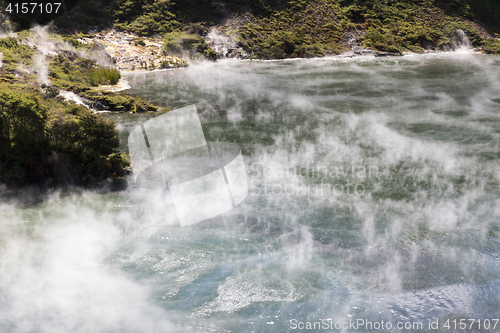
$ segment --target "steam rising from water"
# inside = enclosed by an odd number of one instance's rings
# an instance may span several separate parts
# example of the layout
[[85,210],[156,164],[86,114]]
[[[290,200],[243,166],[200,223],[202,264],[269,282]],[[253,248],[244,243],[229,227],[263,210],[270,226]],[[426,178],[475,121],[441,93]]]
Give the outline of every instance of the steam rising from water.
[[31,29],[28,43],[33,46],[36,46],[36,52],[33,57],[34,65],[36,69],[38,77],[39,83],[42,84],[49,85],[50,83],[48,76],[49,72],[47,56],[50,55],[57,55],[57,49],[56,45],[53,41],[49,41],[48,32],[49,26],[37,26]]
[[50,85],[50,80],[48,79],[49,71],[49,56],[54,56],[64,51],[68,51],[80,56],[95,60],[100,65],[108,66],[112,65],[110,58],[101,51],[93,50],[89,51],[85,50],[78,50],[74,47],[62,39],[59,35],[51,34],[51,28],[50,24],[45,26],[36,26],[32,28],[26,42],[30,46],[36,48],[33,58],[33,66],[38,76],[38,82],[41,84]]
[[104,211],[98,212],[94,210],[90,201],[97,200],[87,193],[77,198],[73,197],[60,198],[58,194],[54,194],[43,204],[23,209],[14,205],[2,204],[2,250],[0,256],[0,289],[2,293],[2,303],[0,321],[1,331],[22,332],[32,331],[63,332],[93,332],[116,331],[125,332],[154,331],[175,331],[174,325],[169,322],[163,309],[148,304],[148,288],[127,278],[104,261],[120,240],[120,230],[110,222],[116,218]]
[[[4,216],[0,284],[5,312],[1,325],[22,331],[22,327],[55,327],[62,330],[78,331],[93,325],[109,331],[148,331],[158,328],[172,330],[171,325],[196,331],[287,331],[289,319],[308,320],[331,318],[337,321],[362,318],[374,321],[411,321],[454,318],[494,318],[499,316],[500,194],[500,125],[498,91],[500,87],[500,63],[496,58],[461,54],[391,58],[322,59],[278,62],[247,62],[225,61],[195,66],[179,71],[167,71],[129,77],[134,92],[174,108],[197,102],[207,141],[236,141],[244,154],[252,194],[238,208],[225,215],[189,228],[178,228],[168,195],[131,188],[119,193],[56,194],[33,206],[6,204],[1,208]],[[142,119],[121,114],[117,116],[123,137]],[[360,185],[358,193],[346,192],[347,185]]]

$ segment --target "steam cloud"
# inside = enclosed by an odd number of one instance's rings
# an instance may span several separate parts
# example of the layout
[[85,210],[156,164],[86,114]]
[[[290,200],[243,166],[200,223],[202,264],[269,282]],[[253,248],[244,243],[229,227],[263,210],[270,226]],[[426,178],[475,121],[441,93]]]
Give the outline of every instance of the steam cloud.
[[[492,317],[500,302],[498,276],[500,198],[498,93],[500,77],[496,58],[453,53],[383,59],[369,57],[271,62],[246,62],[226,61],[193,65],[186,69],[129,76],[134,92],[174,108],[197,103],[207,140],[236,142],[244,153],[253,193],[231,213],[192,228],[176,228],[175,216],[166,208],[172,205],[165,193],[129,189],[121,193],[85,192],[73,195],[54,195],[35,207],[3,204],[0,255],[1,326],[24,332],[50,327],[60,331],[128,331],[175,330],[176,325],[196,331],[220,330],[243,327],[260,332],[287,322],[291,315],[306,318],[373,318],[395,320],[414,320],[458,314],[476,319],[487,310]],[[373,177],[341,176],[316,177],[311,168],[349,167],[354,165],[375,166],[382,172]],[[328,184],[362,183],[365,189],[362,195],[310,195],[322,180]],[[267,193],[265,189],[286,189],[294,195]],[[125,121],[122,128],[134,127]]]

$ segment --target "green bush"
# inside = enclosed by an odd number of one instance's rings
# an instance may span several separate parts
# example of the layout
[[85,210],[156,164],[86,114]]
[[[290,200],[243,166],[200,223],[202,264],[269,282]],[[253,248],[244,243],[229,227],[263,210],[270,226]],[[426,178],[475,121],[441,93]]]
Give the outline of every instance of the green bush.
[[51,179],[55,182],[82,184],[91,184],[111,176],[121,176],[127,172],[129,164],[128,157],[118,151],[119,141],[118,132],[113,121],[103,119],[82,106],[57,102],[53,99],[44,100],[46,97],[38,92],[28,92],[1,85],[0,90],[0,182],[11,184],[21,184],[45,181]]
[[364,37],[365,45],[376,49],[384,52],[397,53],[402,53],[399,47],[400,44],[395,36],[390,30],[381,28],[375,28],[371,27],[366,31],[366,35]]
[[91,101],[90,106],[96,109],[125,112],[131,112],[158,111],[157,107],[147,102],[142,98],[119,93],[108,92],[102,91],[87,90],[80,92],[81,96]]
[[49,75],[52,79],[52,83],[59,87],[66,89],[72,87],[81,90],[88,86],[97,86],[101,84],[105,84],[114,85],[120,80],[120,73],[117,69],[106,67],[98,67],[94,61],[83,57],[78,57],[76,54],[69,52],[59,54],[51,59],[49,66],[50,71]]
[[184,33],[186,32],[174,31],[176,32],[167,33],[164,38],[163,51],[164,54],[172,54],[182,56],[186,53],[192,58],[200,55],[212,60],[215,60],[217,57],[217,53],[207,44],[202,36],[194,34]]
[[343,50],[342,39],[344,34],[340,22],[342,12],[338,3],[321,0],[310,1],[290,0],[285,10],[273,11],[271,15],[256,18],[250,23],[240,28],[240,45],[256,58],[264,58],[268,59],[277,58],[304,57],[320,56],[339,53]]
[[114,121],[103,119],[82,106],[68,105],[59,110],[54,110],[50,113],[49,126],[52,142],[52,148],[59,162],[52,166],[53,169],[66,169],[66,179],[57,179],[60,175],[53,175],[57,180],[82,184],[91,184],[112,176],[120,176],[126,173],[129,163],[128,157],[118,151],[119,138]]
[[482,47],[483,51],[488,54],[500,54],[500,40],[491,38],[485,40]]
[[111,11],[115,20],[114,25],[117,29],[130,31],[143,36],[148,36],[158,34],[168,33],[179,27],[179,23],[175,19],[175,15],[170,12],[171,2],[168,0],[148,0],[133,1],[127,0],[115,0],[111,5]]
[[120,78],[120,74],[119,70],[113,68],[103,67],[96,68],[92,68],[89,73],[89,82],[91,86],[97,86],[102,84],[113,85],[117,84]]
[[48,129],[46,125],[47,115],[47,110],[41,106],[37,97],[32,94],[21,94],[9,92],[5,88],[0,91],[0,181],[9,182],[22,182],[43,179],[46,175],[47,163],[43,158],[50,150]]
[[[471,28],[470,21],[478,23],[489,32],[500,33],[500,1],[494,0],[285,0],[217,0],[188,0],[180,1],[166,0],[90,0],[79,2],[76,8],[66,15],[57,19],[54,24],[65,31],[87,31],[96,27],[99,29],[108,28],[114,25],[117,29],[127,30],[143,36],[169,33],[180,30],[202,35],[208,31],[209,27],[222,22],[229,16],[235,14],[241,16],[246,24],[239,28],[241,46],[255,58],[294,57],[308,57],[340,52],[345,49],[342,42],[345,33],[354,30],[365,31],[371,27],[384,30],[383,35],[392,35],[392,40],[387,36],[375,41],[369,36],[362,40],[365,46],[380,50],[423,51],[423,49],[444,47],[450,43],[447,25],[454,23],[468,26],[465,30],[475,46],[479,46],[482,40],[475,30]],[[202,45],[201,50],[195,52],[211,58],[215,57],[215,53]],[[75,40],[67,39],[77,47],[82,46]],[[295,37],[291,40],[286,36],[289,32]],[[196,25],[200,29],[190,29]],[[7,64],[11,58],[7,55]]]
[[90,49],[91,47],[91,45],[85,44],[79,41],[73,36],[64,36],[63,39],[65,41],[77,49]]
[[0,71],[4,71],[10,73],[14,73],[17,69],[20,63],[22,63],[26,66],[30,66],[32,63],[33,49],[28,46],[19,43],[16,38],[12,37],[6,38],[0,38],[0,52],[3,53],[2,68],[1,66]]

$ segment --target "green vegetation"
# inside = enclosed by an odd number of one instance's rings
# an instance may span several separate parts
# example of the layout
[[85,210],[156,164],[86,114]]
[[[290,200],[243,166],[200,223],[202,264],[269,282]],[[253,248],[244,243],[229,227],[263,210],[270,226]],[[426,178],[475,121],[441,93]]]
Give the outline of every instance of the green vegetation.
[[445,49],[451,48],[457,29],[465,31],[474,46],[480,46],[481,38],[478,32],[466,18],[448,16],[441,8],[433,6],[432,0],[423,0],[419,1],[355,1],[343,10],[347,19],[354,23],[353,28],[366,30],[366,34],[362,40],[363,46],[381,51],[396,53],[407,51],[419,52],[430,48]]
[[141,0],[137,1],[125,0],[114,0],[109,6],[110,10],[113,14],[115,28],[122,30],[130,31],[142,36],[146,36],[158,34],[168,33],[179,27],[179,23],[175,19],[175,15],[170,12],[171,0]]
[[340,21],[342,14],[340,7],[326,2],[298,0],[289,1],[286,9],[275,12],[268,16],[258,17],[252,22],[240,28],[241,35],[240,42],[244,49],[250,52],[254,57],[267,59],[276,58],[321,56],[327,54],[337,54],[346,48],[342,45],[343,31]]
[[[144,47],[146,36],[161,35],[164,41],[163,53],[216,59],[217,55],[203,39],[214,24],[236,38],[240,46],[254,58],[275,59],[294,57],[309,57],[340,53],[357,44],[376,51],[397,54],[408,51],[443,50],[453,48],[461,37],[457,31],[462,30],[475,47],[480,47],[487,53],[500,55],[500,40],[491,37],[500,37],[500,2],[495,0],[235,0],[189,0],[174,2],[170,0],[91,0],[79,2],[72,11],[57,18],[54,25],[63,35],[63,39],[78,49],[89,49],[89,46],[78,41],[78,37],[92,29],[114,28],[132,32],[140,36],[130,42]],[[68,51],[48,57],[49,65],[48,72],[49,86],[38,86],[38,76],[44,74],[35,64],[36,49],[18,42],[17,38],[1,38],[2,65],[0,72],[0,182],[23,183],[51,179],[55,182],[71,182],[81,184],[89,184],[112,175],[122,175],[127,171],[128,158],[118,151],[118,136],[112,122],[106,121],[83,107],[63,101],[58,89],[75,92],[95,109],[133,112],[156,111],[157,107],[140,98],[120,93],[105,92],[94,87],[104,84],[117,84],[121,75],[117,69],[100,66],[95,62]],[[2,11],[0,15],[0,26],[21,29],[27,25],[26,17],[12,17],[9,22]],[[238,23],[225,25],[227,18]],[[18,36],[26,36],[26,32],[20,32]],[[0,8],[6,3],[0,0]]]
[[217,53],[208,46],[203,37],[199,35],[186,33],[184,32],[175,31],[165,35],[163,50],[164,54],[171,54],[175,55],[182,56],[186,53],[193,59],[198,54],[202,55],[209,59],[214,60],[217,58]]
[[97,91],[88,89],[90,90],[81,91],[80,95],[92,102],[89,105],[95,109],[115,111],[126,112],[131,112],[158,111],[159,108],[147,102],[141,98],[124,94],[102,91]]
[[100,84],[116,84],[120,77],[119,71],[115,69],[104,67],[100,67],[92,60],[78,56],[70,52],[64,52],[52,58],[49,66],[51,83],[56,87],[66,90],[72,91],[87,99],[93,108],[99,110],[123,111],[130,112],[157,111],[157,107],[147,102],[142,98],[130,96],[125,94],[99,91],[91,88]]
[[50,66],[50,76],[54,84],[63,88],[76,87],[83,89],[88,86],[97,86],[103,84],[113,85],[117,84],[120,78],[120,73],[116,68],[103,67],[99,66],[92,60],[78,56],[71,52],[64,52],[66,53],[61,53],[51,59]]
[[[112,83],[118,81],[119,72],[99,67],[93,61],[79,57],[69,52],[60,54],[51,59],[49,76],[53,86],[38,85],[31,58],[35,54],[35,50],[18,42],[15,38],[2,38],[0,42],[0,52],[4,54],[2,66],[0,70],[0,182],[10,184],[22,184],[48,181],[54,184],[67,183],[85,185],[90,185],[113,176],[123,176],[128,171],[129,163],[128,157],[118,150],[119,138],[114,122],[100,117],[84,107],[65,102],[59,94],[58,88],[63,88],[77,92],[87,92],[90,97],[97,95],[96,100],[100,100],[102,92],[92,90],[90,86],[94,77],[99,81]],[[111,96],[110,92],[107,97],[116,99],[113,105],[127,105],[127,111],[144,109],[147,103],[127,96]],[[134,102],[140,105],[134,108]]]
[[18,70],[19,65],[23,64],[26,66],[30,66],[32,62],[33,50],[27,46],[19,44],[16,38],[10,37],[0,39],[0,50],[3,54],[3,58],[1,70],[4,73],[9,75],[2,75],[1,79],[8,79],[12,77],[8,74],[15,74]]
[[117,84],[120,78],[120,74],[119,70],[112,68],[102,67],[97,68],[92,68],[89,73],[89,81],[90,85],[94,86],[98,86],[102,84],[113,85]]
[[486,53],[491,54],[500,54],[500,40],[491,38],[486,40],[485,40],[483,45],[483,49]]
[[[255,58],[278,58],[319,56],[338,53],[348,49],[347,40],[350,35],[362,36],[360,40],[363,47],[383,52],[398,53],[406,51],[421,52],[427,49],[447,49],[453,46],[456,30],[461,29],[466,32],[475,47],[480,47],[485,36],[483,28],[493,34],[500,34],[500,2],[495,0],[291,0],[223,0],[215,2],[207,0],[188,0],[174,3],[170,0],[103,0],[99,10],[106,12],[109,19],[107,25],[136,33],[143,36],[159,34],[165,36],[165,50],[179,53],[182,46],[192,56],[193,49],[209,58],[215,57],[213,51],[195,36],[204,36],[212,25],[223,23],[228,17],[242,16],[243,25],[237,31],[240,45]],[[100,26],[95,20],[82,17],[74,21],[81,26]],[[78,10],[81,17],[86,10]]]
[[31,94],[16,94],[5,92],[5,84],[0,91],[0,180],[7,181],[23,181],[29,179],[42,179],[45,175],[45,164],[39,158],[39,153],[47,155],[50,149],[49,139],[46,126],[47,110],[41,106],[37,98]]
[[[240,44],[256,58],[274,58],[320,56],[327,54],[337,53],[346,49],[344,37],[352,33],[364,36],[359,39],[365,48],[397,54],[406,51],[421,52],[427,49],[452,49],[457,28],[463,30],[476,48],[481,46],[482,38],[475,25],[470,20],[474,18],[474,12],[468,3],[475,1],[456,0],[453,6],[448,2],[440,8],[441,2],[430,0],[411,1],[381,0],[345,0],[341,1],[325,0],[306,1],[302,0],[289,0],[285,8],[273,11],[270,15],[257,16],[248,24],[240,28]],[[500,6],[496,6],[496,12],[500,14]],[[491,28],[500,29],[500,25]]]
[[[453,46],[456,28],[465,31],[475,47],[481,47],[484,38],[500,33],[500,1],[494,0],[285,0],[221,0],[216,2],[209,0],[189,0],[174,2],[170,0],[89,0],[78,4],[72,12],[56,20],[56,28],[69,33],[97,28],[114,27],[120,30],[130,31],[142,36],[160,35],[165,37],[165,51],[179,54],[181,46],[183,53],[202,55],[212,60],[216,54],[199,38],[206,35],[212,25],[225,23],[225,19],[239,17],[241,25],[235,32],[239,39],[240,46],[255,58],[267,58],[308,57],[339,53],[349,48],[349,36],[361,36],[360,42],[363,47],[383,52],[398,53],[406,51],[421,52],[427,49],[443,50]],[[69,41],[77,45],[77,40]]]
[[24,89],[3,83],[0,87],[0,182],[11,184],[21,184],[51,180],[55,183],[91,184],[111,176],[124,176],[129,164],[128,157],[118,150],[118,133],[113,122],[99,117],[84,107],[66,103],[36,89]]
[[93,38],[93,35],[88,34],[78,33],[79,34],[69,35],[64,35],[62,36],[63,40],[73,46],[74,48],[79,49],[88,50],[92,48],[92,45],[82,43],[76,39],[84,37],[89,38]]

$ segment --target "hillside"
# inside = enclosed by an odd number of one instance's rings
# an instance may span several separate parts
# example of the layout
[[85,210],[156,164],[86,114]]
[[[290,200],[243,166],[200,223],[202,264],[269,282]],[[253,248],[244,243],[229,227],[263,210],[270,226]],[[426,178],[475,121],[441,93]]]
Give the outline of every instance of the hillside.
[[[406,52],[433,52],[455,49],[467,37],[472,46],[487,53],[500,54],[500,3],[493,0],[312,0],[262,0],[184,1],[175,3],[170,0],[97,0],[64,2],[66,10],[54,15],[7,14],[8,3],[0,1],[0,33],[17,31],[17,37],[0,37],[0,181],[15,184],[50,181],[57,183],[91,184],[107,178],[127,174],[128,157],[118,151],[118,135],[113,123],[104,120],[89,109],[131,112],[158,111],[157,107],[142,99],[119,92],[109,92],[95,87],[104,84],[117,84],[122,69],[146,70],[185,66],[195,58],[217,59],[224,56],[263,59],[279,59],[297,57],[316,57],[343,53],[358,54],[369,52],[381,55],[397,55]],[[49,36],[46,30],[35,28],[28,31],[29,26],[50,23],[56,33]],[[118,31],[104,31],[111,28]]]
[[[128,156],[119,151],[119,138],[114,122],[106,120],[90,110],[89,107],[134,110],[155,109],[143,100],[124,95],[99,91],[95,87],[101,84],[117,84],[120,74],[118,70],[98,65],[95,61],[63,48],[65,44],[63,40],[34,40],[35,36],[29,35],[24,38],[20,36],[0,39],[0,52],[2,59],[0,66],[0,183],[15,185],[37,183],[51,186],[59,184],[94,185],[110,177],[124,176],[127,172],[129,164]],[[52,49],[48,50],[47,45],[52,45]]]
[[[179,36],[179,32],[206,37],[215,26],[219,33],[236,41],[237,47],[253,58],[278,58],[322,56],[328,54],[337,54],[352,49],[363,48],[396,54],[407,51],[420,52],[427,50],[446,50],[452,48],[457,28],[466,32],[474,47],[483,47],[485,52],[496,53],[499,49],[499,42],[494,39],[500,32],[500,2],[492,0],[315,0],[266,0],[252,1],[248,0],[196,1],[189,0],[176,2],[169,0],[93,0],[81,1],[67,14],[56,18],[55,25],[59,31],[67,33],[86,32],[91,29],[98,30],[113,27],[143,36],[159,35],[170,41],[180,39],[178,43],[190,48],[192,43]],[[27,26],[25,17],[19,15],[14,18],[14,27],[22,28]],[[197,45],[195,49],[209,57],[213,57],[208,48]]]

